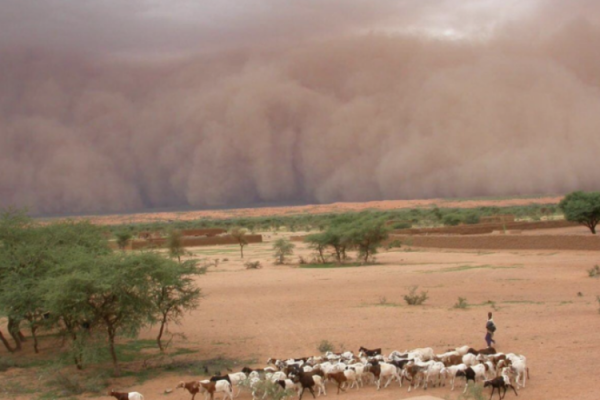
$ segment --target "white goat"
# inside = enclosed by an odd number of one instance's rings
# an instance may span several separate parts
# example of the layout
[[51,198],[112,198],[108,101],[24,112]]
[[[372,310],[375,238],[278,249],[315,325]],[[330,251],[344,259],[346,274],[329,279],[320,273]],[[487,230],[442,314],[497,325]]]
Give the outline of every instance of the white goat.
[[451,386],[451,390],[454,390],[454,386],[457,372],[460,371],[465,371],[467,367],[465,364],[460,364],[458,365],[450,366],[445,368],[443,373],[446,377],[450,379]]
[[462,358],[462,362],[467,366],[473,366],[478,364],[477,356],[473,355],[475,354],[467,353]]

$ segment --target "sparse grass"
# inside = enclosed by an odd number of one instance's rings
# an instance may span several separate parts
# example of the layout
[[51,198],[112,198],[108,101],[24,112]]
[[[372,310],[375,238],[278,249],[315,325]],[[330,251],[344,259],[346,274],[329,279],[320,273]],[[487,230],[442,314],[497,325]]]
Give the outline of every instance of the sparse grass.
[[564,305],[571,304],[574,302],[572,301],[562,301],[558,304],[560,305]]
[[527,300],[510,300],[508,301],[502,301],[503,304],[544,304],[544,302],[539,302]]
[[11,358],[7,358],[3,357],[1,358],[0,359],[0,372],[4,372],[10,368],[18,367],[19,366],[16,361],[15,361]]
[[596,278],[600,277],[600,267],[599,265],[595,265],[594,267],[588,270],[587,269],[588,275],[588,276],[592,278]]
[[460,297],[458,297],[458,299],[457,303],[454,304],[453,308],[458,309],[464,309],[468,308],[469,305],[466,298]]
[[388,303],[387,299],[388,298],[384,296],[380,296],[379,299],[379,305],[386,305]]
[[418,286],[414,286],[410,289],[408,294],[404,296],[404,299],[408,305],[422,305],[428,298],[428,293],[427,291],[423,291],[419,294],[416,293]]
[[3,378],[0,382],[0,397],[5,398],[3,397],[9,398],[34,393],[36,392],[36,390],[19,382],[14,381]]
[[487,396],[484,396],[483,391],[483,386],[480,384],[469,383],[464,394],[461,394],[458,398],[458,400],[487,400]]
[[85,375],[76,373],[70,370],[65,371],[60,369],[58,369],[51,373],[51,377],[48,379],[47,384],[49,386],[56,397],[66,397],[78,395],[85,393],[99,393],[105,390],[109,384],[109,374],[105,372],[96,371],[92,374]]
[[300,266],[300,268],[313,269],[323,269],[338,268],[359,267],[363,267],[373,265],[375,264],[367,264],[367,265],[359,263],[340,263],[342,264],[334,263],[321,263],[319,264],[305,264]]
[[503,266],[483,265],[463,265],[455,267],[434,270],[418,271],[418,272],[427,274],[434,273],[439,273],[456,272],[467,271],[477,269],[511,269],[522,268],[522,265]]
[[248,269],[258,269],[262,268],[260,261],[256,261],[252,262],[253,261],[249,261],[245,263],[244,264],[245,268]]
[[322,340],[318,346],[317,348],[319,352],[324,353],[328,352],[329,351],[333,351],[334,349],[334,345],[330,342],[327,340]]
[[402,247],[402,243],[400,240],[396,239],[387,244],[386,249],[388,250],[397,248],[401,248]]
[[[600,296],[597,295],[596,297],[597,301],[599,304],[600,306]],[[598,311],[599,311],[600,314],[600,307]]]

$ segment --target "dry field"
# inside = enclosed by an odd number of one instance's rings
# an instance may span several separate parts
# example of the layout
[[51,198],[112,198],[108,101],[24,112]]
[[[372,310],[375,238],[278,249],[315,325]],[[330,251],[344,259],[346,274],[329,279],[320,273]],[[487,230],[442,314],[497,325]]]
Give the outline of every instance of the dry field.
[[[430,345],[437,352],[465,344],[478,348],[485,347],[484,326],[490,300],[495,302],[498,350],[504,352],[518,352],[527,356],[532,378],[519,393],[521,399],[598,399],[591,383],[595,378],[594,365],[598,365],[600,350],[598,339],[600,320],[596,295],[600,293],[600,280],[589,278],[585,270],[600,262],[598,252],[550,251],[458,251],[401,249],[380,253],[377,266],[319,269],[303,269],[296,265],[274,266],[270,258],[272,233],[267,242],[246,247],[246,260],[261,260],[264,267],[258,270],[245,270],[235,246],[193,249],[198,256],[230,259],[197,280],[206,295],[199,309],[187,316],[181,326],[172,328],[173,332],[182,332],[189,338],[185,346],[200,350],[194,357],[203,359],[221,356],[243,359],[255,358],[263,363],[270,357],[296,357],[317,354],[317,347],[322,339],[355,351],[359,346],[382,347],[385,353]],[[147,399],[160,398],[189,399],[189,394],[178,391],[164,397],[161,393],[181,380],[202,378],[197,376],[165,376],[127,388],[145,393]],[[339,395],[349,399],[393,399],[410,397],[405,388],[393,384],[378,393],[373,386]],[[424,306],[407,306],[401,297],[414,285],[428,291],[430,298]],[[446,388],[436,388],[425,392],[420,390],[412,395],[426,394],[455,399],[459,394]],[[473,305],[465,310],[452,308],[460,295]],[[308,257],[310,251],[297,242],[296,255]],[[147,332],[143,336],[151,339],[153,332]],[[245,392],[239,399],[251,399]],[[336,396],[331,385],[329,396]]]
[[[374,266],[316,269],[302,268],[298,264],[298,255],[310,260],[312,252],[302,243],[296,242],[296,249],[289,265],[277,266],[273,264],[272,241],[289,233],[265,233],[265,243],[248,245],[245,249],[245,260],[261,261],[263,269],[245,270],[237,246],[190,248],[196,258],[221,259],[220,265],[197,279],[205,295],[199,308],[185,317],[182,324],[170,326],[171,333],[183,333],[187,339],[174,338],[171,348],[184,347],[198,351],[186,357],[197,361],[221,356],[240,360],[257,359],[256,367],[263,366],[269,357],[298,357],[318,354],[317,347],[322,340],[328,340],[339,349],[357,350],[359,346],[383,348],[385,353],[430,345],[437,353],[466,344],[476,348],[484,348],[486,312],[493,311],[498,329],[496,336],[498,351],[522,353],[527,356],[531,374],[527,387],[519,391],[519,398],[532,400],[553,399],[596,400],[598,396],[592,384],[600,357],[599,329],[600,317],[596,295],[600,295],[600,279],[589,278],[586,270],[600,263],[600,252],[587,251],[531,250],[456,250],[404,248],[381,252]],[[180,389],[165,395],[165,389],[173,388],[181,380],[201,379],[205,377],[166,373],[140,384],[131,377],[113,381],[113,388],[144,393],[147,400],[162,398],[187,400],[192,397]],[[339,395],[348,399],[397,399],[411,397],[407,390],[394,383],[378,392],[371,386]],[[412,285],[429,292],[429,300],[422,306],[408,306],[402,299]],[[461,388],[452,392],[448,388],[420,389],[412,396],[427,394],[450,399],[457,399]],[[528,232],[523,234],[589,235],[585,228],[575,227],[556,230]],[[459,297],[464,297],[471,306],[465,310],[452,308]],[[142,332],[142,339],[154,339],[155,330]],[[328,385],[329,396],[336,396],[333,385]],[[250,400],[251,396],[245,391],[238,399]],[[13,369],[3,374],[11,376],[19,372]],[[26,400],[31,396],[7,397]],[[41,344],[48,350],[51,342]],[[490,300],[495,304],[491,311]]]

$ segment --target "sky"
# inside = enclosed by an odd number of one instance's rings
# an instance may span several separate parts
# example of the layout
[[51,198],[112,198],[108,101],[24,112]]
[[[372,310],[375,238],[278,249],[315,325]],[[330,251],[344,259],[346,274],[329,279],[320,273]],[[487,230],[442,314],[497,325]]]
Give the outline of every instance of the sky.
[[124,212],[156,209],[249,206],[266,203],[324,203],[340,201],[565,193],[574,190],[597,190],[600,174],[597,161],[600,143],[600,2],[593,0],[229,0],[212,1],[160,0],[0,0],[0,207],[27,207],[36,215]]

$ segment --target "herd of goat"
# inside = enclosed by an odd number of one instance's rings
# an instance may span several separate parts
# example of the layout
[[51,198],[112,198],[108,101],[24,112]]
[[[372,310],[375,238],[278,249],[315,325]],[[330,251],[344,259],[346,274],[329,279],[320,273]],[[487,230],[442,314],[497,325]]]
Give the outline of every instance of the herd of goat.
[[[511,353],[497,353],[493,347],[477,350],[467,346],[463,346],[440,354],[435,354],[432,348],[421,348],[403,352],[394,351],[387,357],[382,355],[381,349],[371,350],[361,347],[356,357],[351,351],[340,353],[327,352],[322,356],[286,359],[268,359],[266,368],[258,369],[244,368],[239,372],[214,376],[209,379],[189,382],[180,382],[176,387],[186,389],[191,395],[193,400],[198,393],[203,393],[205,400],[214,398],[214,393],[223,393],[223,400],[236,398],[244,387],[249,388],[252,394],[253,400],[265,399],[267,395],[267,387],[278,388],[292,395],[296,391],[300,400],[307,389],[312,395],[326,395],[325,382],[333,383],[339,393],[348,389],[358,389],[368,384],[375,385],[377,389],[386,388],[395,379],[401,388],[404,382],[408,382],[408,392],[421,386],[425,390],[429,387],[438,387],[448,385],[454,390],[456,378],[464,379],[465,393],[470,381],[483,383],[483,387],[492,387],[491,399],[497,389],[500,400],[504,398],[509,387],[517,395],[516,388],[524,388],[529,375],[525,356]],[[143,396],[137,392],[129,393],[110,392],[116,399],[143,400]]]

